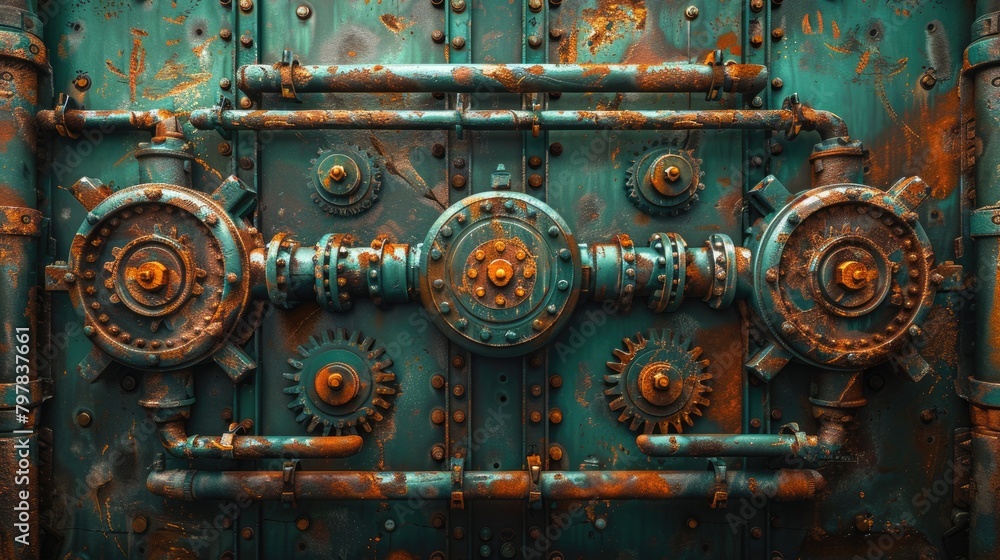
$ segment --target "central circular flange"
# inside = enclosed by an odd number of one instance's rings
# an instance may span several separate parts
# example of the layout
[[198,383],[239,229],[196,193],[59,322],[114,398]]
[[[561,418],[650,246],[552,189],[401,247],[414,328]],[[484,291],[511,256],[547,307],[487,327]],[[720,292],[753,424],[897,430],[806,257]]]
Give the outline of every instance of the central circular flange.
[[343,362],[335,362],[326,365],[317,372],[314,379],[314,389],[318,397],[324,402],[332,406],[344,405],[354,399],[358,394],[362,386],[359,374],[356,369]]
[[676,370],[667,362],[653,362],[644,366],[639,373],[637,387],[643,399],[657,406],[666,406],[677,400],[683,390],[683,383]]
[[677,154],[667,154],[657,158],[649,168],[646,179],[659,194],[668,197],[675,197],[683,194],[690,189],[694,176],[694,170],[687,158]]
[[883,302],[891,287],[891,263],[875,244],[863,237],[853,235],[834,239],[821,246],[810,262],[810,270],[814,270],[813,294],[815,299],[835,314],[846,317],[855,317],[868,313]]
[[484,355],[513,355],[530,351],[543,345],[553,333],[564,326],[578,298],[582,269],[579,249],[567,225],[553,209],[531,196],[519,193],[487,193],[466,198],[447,209],[431,228],[420,252],[421,282],[420,295],[436,326],[456,343]]
[[338,153],[334,153],[327,156],[318,163],[316,168],[317,180],[328,193],[337,197],[348,196],[358,189],[361,183],[361,171],[354,159],[347,155]]
[[190,271],[192,266],[189,250],[175,240],[155,234],[140,237],[130,242],[115,255],[115,259],[109,265],[112,271],[113,285],[116,295],[131,310],[148,317],[157,317],[173,313],[192,295],[194,276]]

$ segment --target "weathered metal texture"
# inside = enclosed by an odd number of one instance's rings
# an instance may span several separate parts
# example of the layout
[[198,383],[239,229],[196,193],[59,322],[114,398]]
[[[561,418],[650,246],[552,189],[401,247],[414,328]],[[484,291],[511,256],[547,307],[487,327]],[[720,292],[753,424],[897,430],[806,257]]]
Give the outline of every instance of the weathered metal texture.
[[[2,35],[17,53],[52,52],[55,101],[40,96],[0,139],[0,162],[26,199],[3,203],[0,243],[35,243],[23,231],[53,238],[21,253],[44,264],[98,249],[106,204],[144,212],[114,233],[122,242],[171,231],[206,273],[239,266],[224,308],[212,308],[215,289],[187,299],[152,331],[147,315],[85,291],[87,267],[54,264],[46,273],[39,368],[55,380],[54,399],[30,448],[53,472],[40,499],[42,557],[265,558],[291,552],[302,557],[544,558],[653,557],[668,549],[677,558],[960,558],[969,542],[978,558],[990,558],[997,539],[995,458],[1000,453],[991,292],[999,253],[993,219],[994,21],[997,2],[839,2],[444,1],[291,3],[181,0],[174,3],[41,3],[45,44],[22,31]],[[169,292],[177,269],[145,254],[123,281],[136,309]],[[149,346],[193,330],[207,315],[226,320],[203,350],[173,354]],[[108,346],[98,334],[105,309],[111,322],[143,332],[144,348]],[[147,213],[151,185],[194,212],[189,220]],[[851,351],[782,328],[815,315],[811,332],[852,342]],[[783,372],[764,382],[743,365],[770,345],[796,357],[751,362],[758,371]],[[855,239],[847,260],[830,261],[810,246]],[[232,232],[220,262],[204,213]],[[0,292],[0,305],[22,306],[31,277]],[[113,357],[121,364],[89,382],[72,372],[82,360],[95,373]],[[460,315],[480,329],[462,337],[445,318]],[[902,335],[869,352],[885,322]],[[771,282],[761,261],[780,260],[786,274]],[[783,197],[752,190],[764,180],[785,186]],[[549,301],[563,279],[573,302]],[[854,188],[868,210],[845,212]],[[38,167],[41,213],[30,212]],[[44,136],[36,165],[33,116]],[[540,240],[519,258],[516,239]],[[33,402],[45,398],[47,383],[30,386]],[[15,19],[2,20],[4,34],[31,20]],[[15,397],[0,386],[0,410]],[[553,304],[557,329],[545,327]]]

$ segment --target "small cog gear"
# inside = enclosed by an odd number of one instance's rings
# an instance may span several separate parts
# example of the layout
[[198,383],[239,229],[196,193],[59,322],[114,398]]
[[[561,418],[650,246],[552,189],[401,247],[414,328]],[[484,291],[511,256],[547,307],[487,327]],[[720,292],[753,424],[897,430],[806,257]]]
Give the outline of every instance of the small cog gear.
[[370,209],[380,196],[382,174],[379,165],[371,155],[357,146],[325,150],[319,150],[317,157],[311,160],[310,174],[313,191],[310,198],[329,214],[344,216],[355,215]]
[[283,374],[293,385],[283,390],[294,397],[288,408],[299,413],[295,420],[306,425],[307,431],[312,432],[321,426],[323,435],[340,435],[357,433],[359,428],[371,433],[372,423],[384,420],[384,413],[391,408],[391,401],[397,393],[395,374],[388,370],[393,364],[383,347],[375,346],[375,340],[356,331],[349,334],[344,328],[325,332],[320,340],[310,336],[310,345],[298,347],[298,357],[289,358],[288,362],[296,371]]
[[675,216],[691,208],[692,204],[698,200],[698,191],[704,189],[701,179],[704,173],[699,170],[700,161],[694,157],[694,150],[686,150],[675,148],[652,149],[634,161],[626,172],[625,190],[630,201],[640,210],[648,215]]
[[713,390],[705,383],[713,377],[707,370],[709,360],[699,360],[703,350],[699,347],[691,347],[691,342],[670,331],[650,331],[648,340],[642,333],[636,333],[636,339],[623,338],[624,349],[614,348],[613,353],[618,360],[607,362],[607,367],[615,372],[604,377],[608,386],[604,394],[611,398],[609,405],[611,410],[620,411],[619,422],[628,422],[631,430],[635,431],[642,427],[644,433],[651,434],[658,428],[661,433],[667,433],[671,425],[677,433],[683,432],[683,425],[693,426],[693,415],[702,416],[701,407],[707,407],[711,402],[704,396]]

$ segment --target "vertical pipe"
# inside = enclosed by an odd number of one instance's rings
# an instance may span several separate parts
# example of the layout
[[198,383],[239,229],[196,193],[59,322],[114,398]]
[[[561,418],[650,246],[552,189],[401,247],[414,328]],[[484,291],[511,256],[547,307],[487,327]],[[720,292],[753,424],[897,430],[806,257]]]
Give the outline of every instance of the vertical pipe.
[[974,559],[992,558],[1000,540],[1000,494],[995,490],[1000,484],[1000,362],[1000,323],[995,315],[1000,289],[996,269],[1000,256],[1000,180],[995,171],[1000,162],[1000,86],[1000,57],[996,54],[1000,43],[1000,12],[990,12],[998,7],[998,2],[979,2],[977,8],[979,17],[973,25],[973,40],[966,52],[964,85],[974,91],[973,116],[964,120],[974,127],[979,150],[975,157],[976,210],[970,215],[970,234],[974,238],[980,289],[976,297],[975,367],[973,377],[968,383],[974,390],[966,390],[964,396],[970,401],[970,415],[973,423],[971,488],[972,496],[970,527],[970,557]]
[[[37,243],[41,228],[41,216],[37,208],[35,115],[39,97],[39,72],[48,70],[45,46],[40,39],[41,23],[35,15],[35,2],[31,0],[0,0],[0,76],[6,95],[0,98],[0,256],[0,276],[3,280],[0,301],[0,386],[11,399],[0,403],[0,512],[0,557],[7,559],[37,559],[39,555],[39,497],[36,426],[40,415],[40,404],[44,397],[34,359]],[[29,390],[27,401],[17,402],[18,390]]]

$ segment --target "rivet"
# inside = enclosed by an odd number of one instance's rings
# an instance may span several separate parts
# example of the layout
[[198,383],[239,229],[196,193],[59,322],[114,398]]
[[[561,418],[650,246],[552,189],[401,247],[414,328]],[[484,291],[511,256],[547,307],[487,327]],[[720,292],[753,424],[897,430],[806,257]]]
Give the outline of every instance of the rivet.
[[134,533],[140,534],[145,533],[148,527],[148,522],[146,518],[142,516],[138,516],[133,518],[131,522],[131,528]]
[[452,9],[457,13],[462,13],[466,8],[466,4],[465,0],[452,0],[451,5]]
[[696,19],[699,15],[700,11],[696,6],[689,6],[685,11],[685,17],[690,20]]
[[431,35],[432,41],[439,44],[444,42],[445,37],[444,31],[439,30],[434,30]]
[[[232,32],[229,28],[224,28],[219,31],[219,35],[222,40],[226,41],[230,41],[232,37]],[[228,89],[228,85],[222,89]],[[225,80],[228,82],[228,79]]]
[[528,39],[528,43],[531,48],[536,49],[540,47],[542,43],[542,38],[536,35],[531,35]]
[[451,43],[453,48],[460,50],[464,48],[466,42],[464,37],[454,37]]
[[91,414],[86,411],[82,411],[77,415],[76,420],[79,426],[83,427],[87,427],[91,424],[93,419]]
[[539,174],[535,173],[530,175],[528,181],[529,186],[533,188],[540,188],[543,183],[543,177]]
[[246,13],[252,11],[254,5],[252,0],[240,0],[239,4],[240,10]]
[[240,39],[240,42],[243,47],[248,48],[252,47],[254,42],[252,37],[248,34],[243,34]]
[[241,108],[246,109],[250,109],[253,105],[253,101],[249,98],[245,97],[241,99],[240,99],[239,103]]
[[303,20],[307,19],[311,16],[312,12],[310,7],[306,5],[301,5],[296,8],[296,15],[299,19]]

